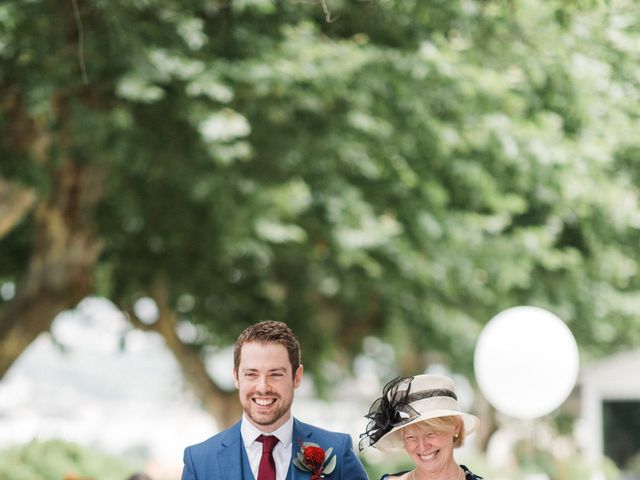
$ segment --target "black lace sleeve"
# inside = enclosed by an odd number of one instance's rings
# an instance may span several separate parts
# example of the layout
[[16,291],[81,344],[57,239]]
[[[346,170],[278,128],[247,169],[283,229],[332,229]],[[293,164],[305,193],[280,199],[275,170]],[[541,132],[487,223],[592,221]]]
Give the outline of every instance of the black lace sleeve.
[[409,472],[410,471],[402,471],[404,472],[400,472],[391,474],[385,474],[378,480],[391,480],[391,477],[399,477]]
[[483,477],[482,477],[471,472],[465,465],[461,465],[461,468],[464,470],[465,474],[465,480],[483,480]]

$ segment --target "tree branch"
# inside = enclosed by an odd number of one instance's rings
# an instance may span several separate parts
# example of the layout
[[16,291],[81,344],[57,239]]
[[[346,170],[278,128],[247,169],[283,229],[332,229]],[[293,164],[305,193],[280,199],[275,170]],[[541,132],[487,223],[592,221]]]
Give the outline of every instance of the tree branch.
[[96,183],[100,184],[102,177],[95,164],[77,165],[67,159],[53,174],[51,196],[36,205],[34,215],[34,233],[33,248],[26,273],[18,286],[16,295],[0,312],[0,379],[11,365],[39,334],[48,330],[53,320],[60,312],[74,307],[87,295],[93,291],[94,268],[101,249],[101,243],[93,230],[90,220],[93,209],[100,196]]
[[5,180],[0,177],[0,239],[7,235],[32,209],[36,200],[36,195],[33,190]]
[[133,326],[144,331],[153,331],[161,335],[180,366],[184,376],[187,381],[195,391],[202,404],[203,408],[211,414],[222,429],[230,426],[238,420],[242,411],[235,391],[226,391],[220,388],[211,378],[206,369],[203,358],[199,350],[183,342],[176,333],[178,318],[170,304],[169,291],[166,280],[157,279],[149,291],[158,308],[158,320],[152,324],[146,324],[136,315],[133,308],[129,305],[124,308]]

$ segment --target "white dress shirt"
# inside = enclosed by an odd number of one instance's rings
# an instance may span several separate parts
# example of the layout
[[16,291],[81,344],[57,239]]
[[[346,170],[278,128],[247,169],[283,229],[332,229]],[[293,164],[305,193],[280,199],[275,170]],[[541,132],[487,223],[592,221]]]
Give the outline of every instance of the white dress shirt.
[[272,453],[274,458],[276,470],[276,480],[285,480],[289,468],[291,463],[293,426],[293,417],[289,418],[286,423],[270,434],[265,433],[256,428],[243,414],[240,428],[242,439],[248,458],[254,478],[257,479],[259,466],[262,454],[262,443],[256,440],[259,435],[274,435],[280,440],[275,446]]

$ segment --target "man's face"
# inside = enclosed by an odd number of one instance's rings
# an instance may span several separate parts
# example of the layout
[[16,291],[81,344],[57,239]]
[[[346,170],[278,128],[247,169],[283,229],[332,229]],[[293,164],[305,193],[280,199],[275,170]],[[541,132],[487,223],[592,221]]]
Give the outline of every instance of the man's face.
[[238,370],[234,371],[235,383],[239,391],[239,397],[245,414],[254,425],[266,433],[273,432],[287,421],[290,417],[294,391],[300,384],[303,369],[301,365],[293,375],[291,365],[286,348],[280,344],[251,342],[243,345],[240,354],[240,361]]

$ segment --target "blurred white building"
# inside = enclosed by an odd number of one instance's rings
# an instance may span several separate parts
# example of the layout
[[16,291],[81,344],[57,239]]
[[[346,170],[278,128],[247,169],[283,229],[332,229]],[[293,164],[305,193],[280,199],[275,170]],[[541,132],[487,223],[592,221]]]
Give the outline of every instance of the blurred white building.
[[[640,461],[640,349],[619,353],[583,367],[580,380],[582,420],[581,443],[587,459],[594,464],[599,463],[604,455],[614,460],[619,468],[629,470],[631,461]],[[629,472],[628,478],[638,478]]]

